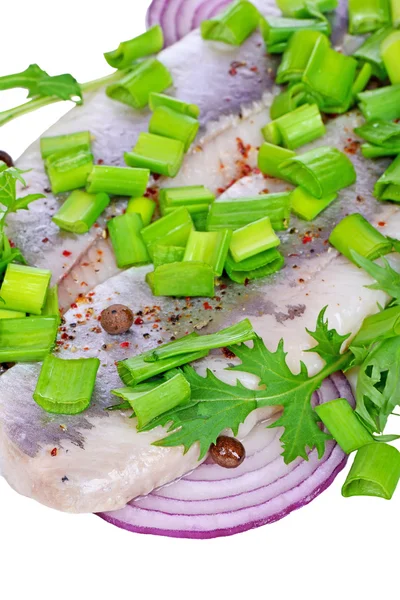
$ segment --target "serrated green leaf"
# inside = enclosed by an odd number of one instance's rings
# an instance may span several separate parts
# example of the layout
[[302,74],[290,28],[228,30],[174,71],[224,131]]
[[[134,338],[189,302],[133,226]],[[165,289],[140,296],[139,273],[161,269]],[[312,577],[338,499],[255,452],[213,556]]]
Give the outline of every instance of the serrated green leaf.
[[39,199],[44,198],[46,198],[44,194],[39,193],[37,194],[30,194],[23,197],[17,199],[14,206],[14,210],[13,212],[18,210],[27,209],[30,203]]
[[25,71],[15,74],[0,77],[0,90],[4,90],[18,88],[23,88],[27,89],[29,93],[29,97],[37,96],[39,94],[37,86],[39,81],[44,77],[48,77],[48,74],[44,71],[36,64],[31,64]]
[[64,75],[52,76],[43,76],[37,84],[37,90],[40,96],[46,97],[49,96],[55,96],[64,100],[73,100],[79,103],[82,101],[82,91],[80,86],[76,79],[71,74],[62,74]]
[[400,274],[395,271],[390,265],[386,258],[382,257],[380,260],[382,261],[384,266],[382,267],[370,260],[360,255],[356,252],[352,251],[353,258],[357,265],[362,268],[372,277],[376,280],[376,283],[366,286],[368,289],[379,290],[385,292],[393,298],[392,305],[400,304]]
[[321,310],[317,319],[316,330],[313,332],[307,329],[307,333],[317,342],[317,345],[307,350],[307,352],[311,352],[318,353],[321,358],[328,364],[336,360],[341,351],[342,343],[349,338],[351,334],[341,335],[334,329],[329,329],[328,320],[325,320],[325,315],[327,308],[327,306]]
[[373,436],[375,441],[378,442],[385,443],[389,443],[396,440],[400,439],[400,435],[392,434],[385,434],[387,435],[383,435],[377,436],[375,435]]

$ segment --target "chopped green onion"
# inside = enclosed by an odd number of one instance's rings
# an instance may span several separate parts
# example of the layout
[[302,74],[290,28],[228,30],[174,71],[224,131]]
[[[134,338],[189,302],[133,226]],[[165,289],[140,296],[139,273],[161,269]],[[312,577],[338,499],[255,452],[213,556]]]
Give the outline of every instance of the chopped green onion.
[[372,76],[373,72],[372,64],[368,63],[364,63],[360,69],[357,72],[352,88],[352,100],[351,105],[353,105],[357,102],[357,98],[358,94],[364,90]]
[[393,120],[400,117],[400,84],[393,85],[366,91],[358,94],[359,106],[364,116],[367,121],[378,119],[387,120]]
[[191,209],[200,206],[202,207],[202,211],[215,201],[215,195],[210,190],[203,186],[199,185],[200,186],[192,186],[173,188],[164,188],[160,190],[159,197],[159,202],[161,213],[166,214],[169,209],[174,210],[177,208],[184,206],[191,213]]
[[359,449],[356,455],[352,466],[341,491],[344,497],[359,496],[369,496],[380,497],[389,500],[392,498],[400,478],[400,453],[396,448],[385,443],[378,443],[374,442]]
[[189,213],[186,208],[182,207],[172,213],[161,218],[144,228],[141,233],[145,243],[151,256],[153,256],[152,251],[153,244],[161,244],[171,246],[178,246],[185,247],[187,243],[190,233],[194,229],[192,220]]
[[138,197],[143,195],[146,190],[150,174],[149,169],[134,169],[101,165],[95,165],[92,170],[88,178],[87,189],[88,193],[106,193],[111,195],[132,196]]
[[399,154],[376,183],[374,187],[374,196],[380,200],[389,200],[397,202],[400,202],[400,156]]
[[118,267],[123,268],[135,265],[149,263],[150,259],[147,249],[142,237],[141,232],[143,228],[143,223],[139,214],[134,213],[128,214],[118,216],[110,220],[108,224],[108,228]]
[[390,22],[390,17],[389,0],[349,0],[349,32],[354,35],[362,34],[375,31]]
[[198,120],[191,117],[175,111],[167,107],[161,106],[155,109],[149,124],[149,133],[181,141],[184,145],[185,152],[187,152],[192,144],[197,134],[199,128],[199,124]]
[[374,439],[367,429],[363,425],[346,399],[340,398],[315,407],[315,411],[332,436],[347,455],[368,444],[372,443]]
[[159,244],[154,244],[152,247],[152,256],[155,269],[156,268],[161,265],[166,264],[180,262],[182,261],[185,253],[185,248],[177,246],[166,246]]
[[43,360],[47,354],[51,351],[54,345],[59,323],[57,318],[50,316],[40,316],[36,317],[7,319],[0,320],[0,362],[34,362]]
[[400,63],[399,59],[400,55],[400,31],[392,31],[383,41],[381,45],[381,55],[390,80],[392,84],[400,84]]
[[108,205],[110,204],[110,199],[108,195],[104,193],[94,194],[90,194],[84,191],[78,190],[74,190],[70,195],[57,212],[52,219],[62,230],[74,233],[81,234],[88,232]]
[[369,223],[361,214],[355,213],[344,218],[333,230],[329,239],[330,243],[342,254],[355,263],[352,254],[352,250],[364,257],[373,260],[385,254],[388,254],[392,249],[392,243]]
[[247,281],[259,279],[270,275],[280,270],[284,264],[284,258],[276,248],[269,249],[252,257],[239,262],[234,261],[234,260],[229,252],[225,265],[225,270],[229,278],[236,283],[243,284]]
[[319,199],[316,198],[303,187],[299,186],[291,194],[291,208],[294,213],[301,218],[307,221],[312,221],[337,198],[337,193],[331,193]]
[[212,334],[204,335],[195,334],[191,336],[186,336],[171,343],[160,346],[146,355],[145,361],[150,362],[168,359],[182,354],[186,355],[187,353],[207,351],[253,340],[256,336],[252,324],[247,318],[240,322]]
[[159,25],[155,25],[147,31],[131,40],[120,43],[116,50],[105,53],[103,54],[108,64],[115,69],[124,69],[130,66],[135,61],[140,58],[159,53],[162,49],[164,45],[164,41],[163,30]]
[[58,286],[54,285],[48,289],[45,303],[42,310],[42,316],[53,316],[57,318],[59,322],[61,322],[61,318],[59,305],[58,294]]
[[209,265],[198,262],[179,262],[166,264],[157,267],[154,272],[147,274],[146,279],[152,291],[155,296],[197,297],[214,297],[214,271]]
[[198,106],[194,104],[186,103],[174,97],[169,96],[164,94],[152,92],[149,99],[149,106],[152,111],[155,111],[158,107],[163,106],[171,109],[177,112],[191,117],[197,119],[200,115],[200,110]]
[[206,20],[201,23],[201,34],[204,40],[209,40],[220,41],[232,45],[241,45],[253,32],[257,27],[259,23],[260,15],[256,7],[251,3],[245,0],[237,0],[227,7],[225,11],[209,20]]
[[400,335],[400,306],[393,306],[365,318],[359,331],[352,342],[352,346],[364,346],[366,347],[375,342],[379,341]]
[[[36,403],[47,412],[56,414],[75,415],[81,413],[89,407],[96,380],[96,375],[101,361],[97,358],[85,358],[64,360],[49,354],[44,360],[33,396]],[[62,384],[67,381],[68,385]]]
[[357,61],[353,58],[342,54],[330,48],[326,43],[326,38],[321,37],[316,43],[303,75],[302,80],[316,97],[321,99],[318,103],[321,109],[327,112],[337,112],[337,107],[343,107],[343,113],[352,101],[352,88],[356,73],[357,67]]
[[290,182],[283,174],[280,167],[282,163],[291,158],[296,156],[293,151],[286,149],[264,142],[260,148],[258,156],[258,166],[262,173],[279,179],[284,179]]
[[125,152],[124,157],[127,165],[133,167],[143,167],[149,169],[155,173],[170,177],[175,177],[179,171],[183,161],[185,148],[181,141],[160,136],[148,133],[140,133],[137,143],[132,152]]
[[223,271],[229,248],[232,234],[230,230],[226,229],[215,232],[204,232],[192,231],[189,237],[184,256],[183,261],[198,262],[206,263],[212,267],[216,276],[221,276]]
[[321,115],[317,105],[312,105],[306,104],[291,112],[286,114],[271,122],[262,130],[265,140],[270,143],[274,143],[271,135],[271,125],[277,128],[279,138],[275,143],[291,150],[293,150],[312,141],[325,134],[325,127],[322,121]]
[[270,114],[271,119],[276,119],[285,114],[291,112],[300,106],[313,100],[307,91],[305,84],[301,82],[290,84],[287,89],[279,94],[275,95],[271,105]]
[[277,0],[277,5],[284,16],[302,18],[308,17],[313,15],[315,10],[322,12],[322,13],[332,11],[338,6],[338,0],[315,0],[311,3],[306,0]]
[[356,179],[356,173],[353,165],[347,156],[335,148],[331,147],[320,147],[300,155],[287,160],[279,166],[284,177],[303,187],[314,196],[321,199],[327,196],[353,184]]
[[232,198],[215,202],[211,205],[207,220],[207,231],[217,231],[227,229],[235,230],[260,219],[265,216],[269,217],[274,230],[284,230],[288,228],[290,217],[290,192],[283,192],[272,194],[260,195],[256,197],[248,198]]
[[191,216],[193,221],[194,226],[197,231],[201,231],[203,232],[207,230],[207,221],[209,209],[203,211],[193,212],[193,207],[189,209],[192,210]]
[[375,146],[371,144],[361,144],[361,151],[364,157],[371,159],[377,158],[385,156],[395,156],[400,154],[400,144],[396,147],[391,148],[387,148],[383,146]]
[[7,308],[36,315],[40,315],[44,305],[51,276],[51,271],[17,264],[11,262],[7,267],[0,293],[0,297],[5,301],[1,308]]
[[142,219],[143,225],[146,226],[150,224],[156,207],[156,203],[149,198],[145,197],[134,197],[129,200],[126,211],[127,214],[135,213],[140,215]]
[[290,82],[300,81],[304,72],[316,43],[320,38],[324,39],[327,46],[329,47],[329,40],[320,32],[306,29],[296,31],[291,37],[283,54],[282,59],[277,71],[276,83],[280,84]]
[[4,309],[0,309],[0,320],[5,319],[13,319],[17,318],[20,319],[26,317],[26,313],[18,311],[8,310]]
[[378,119],[376,119],[354,129],[355,133],[367,141],[376,146],[379,146],[391,149],[399,148],[399,154],[400,152],[400,123],[394,123]]
[[383,81],[387,78],[387,73],[381,53],[381,44],[386,37],[393,31],[392,27],[387,27],[380,29],[367,38],[359,48],[352,55],[360,61],[364,61],[372,65],[373,70],[373,74]]
[[264,251],[278,246],[280,242],[273,229],[269,217],[264,217],[233,232],[230,246],[230,250],[233,258],[237,263]]
[[400,24],[400,5],[399,0],[390,0],[391,15],[393,26],[397,28]]
[[328,37],[330,34],[330,24],[325,18],[319,19],[314,18],[310,19],[299,19],[271,16],[266,18],[261,18],[261,27],[264,40],[267,46],[268,53],[283,53],[286,49],[290,39],[295,32],[302,30],[314,31],[323,33]]
[[78,149],[84,149],[90,152],[91,144],[91,136],[89,131],[84,131],[71,134],[48,137],[44,137],[40,139],[40,146],[42,159],[45,159],[54,154],[62,152],[72,152]]
[[84,148],[80,148],[69,151],[52,154],[46,159],[45,164],[50,182],[52,191],[55,194],[70,191],[84,186],[93,167],[93,156],[90,151]]
[[161,92],[172,86],[173,82],[170,72],[161,62],[156,59],[147,59],[139,64],[121,80],[107,87],[106,92],[109,97],[137,109],[142,109],[149,103],[149,97],[152,92]]

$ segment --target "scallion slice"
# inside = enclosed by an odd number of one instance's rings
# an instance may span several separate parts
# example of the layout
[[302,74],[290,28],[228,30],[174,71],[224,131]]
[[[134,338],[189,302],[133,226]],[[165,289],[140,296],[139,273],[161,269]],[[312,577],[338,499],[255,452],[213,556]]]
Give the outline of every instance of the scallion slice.
[[197,105],[184,102],[174,97],[167,95],[159,93],[151,92],[149,100],[149,106],[152,111],[154,111],[159,107],[166,107],[184,115],[187,115],[195,119],[197,119],[200,115],[200,109]]
[[400,84],[400,31],[392,31],[383,41],[381,45],[381,55],[390,80],[392,84]]
[[367,38],[359,48],[352,55],[360,61],[364,61],[372,65],[374,75],[383,81],[387,78],[387,73],[381,53],[381,45],[385,38],[393,31],[392,27],[386,27],[380,29]]
[[135,61],[140,58],[148,56],[152,54],[156,54],[161,51],[164,45],[164,40],[163,31],[160,25],[155,25],[144,33],[128,41],[121,42],[116,50],[105,53],[103,54],[108,64],[115,69],[124,69],[130,66]]
[[142,219],[143,226],[146,226],[150,224],[156,207],[156,203],[149,198],[145,197],[134,197],[129,200],[126,211],[127,214],[135,213],[140,215]]
[[260,148],[258,156],[258,166],[262,173],[266,175],[291,182],[291,180],[286,178],[280,168],[283,163],[289,159],[296,156],[294,152],[266,142],[264,142]]
[[54,345],[58,327],[58,318],[50,316],[39,316],[19,319],[6,319],[0,320],[0,362],[34,362],[43,360],[47,354],[51,351]]
[[314,140],[324,135],[326,130],[322,120],[320,112],[316,104],[310,105],[306,104],[291,112],[286,114],[271,122],[262,130],[265,140],[270,143],[274,143],[273,134],[271,137],[271,124],[275,127],[279,133],[279,139],[276,143],[283,146],[288,149],[293,150]]
[[322,32],[306,29],[296,31],[291,37],[283,54],[282,59],[277,71],[276,83],[280,84],[292,82],[300,81],[304,72],[316,43],[320,38],[324,39],[327,46],[329,47],[329,40]]
[[[81,413],[89,407],[96,380],[96,375],[101,361],[97,358],[84,358],[67,360],[58,358],[49,354],[44,360],[33,396],[36,403],[47,412],[58,414],[73,415]],[[63,385],[62,382],[68,382],[68,385]]]
[[322,13],[333,11],[338,5],[338,0],[315,0],[311,3],[306,0],[277,0],[277,4],[284,16],[302,18],[312,16],[315,12],[316,9]]
[[239,46],[250,36],[257,27],[259,23],[260,15],[256,7],[251,3],[245,0],[237,0],[229,5],[224,12],[212,18],[201,23],[201,34],[203,39],[223,42],[227,44]]
[[327,402],[316,407],[315,411],[332,436],[347,455],[374,441],[373,437],[361,422],[346,399],[340,398],[335,400]]
[[214,272],[211,266],[204,263],[196,262],[179,262],[166,264],[157,267],[154,272],[147,274],[146,279],[152,291],[155,296],[197,297],[214,297]]
[[152,256],[155,269],[156,268],[161,265],[166,264],[180,262],[182,261],[185,253],[185,248],[177,246],[166,246],[159,244],[154,244],[152,247]]
[[304,83],[300,82],[290,84],[286,90],[275,96],[271,105],[270,114],[271,119],[276,119],[294,110],[300,106],[309,102],[313,101]]
[[400,143],[398,147],[389,148],[382,146],[377,146],[370,144],[361,144],[361,151],[364,157],[372,159],[387,156],[395,156],[400,154]]
[[400,117],[400,84],[393,85],[366,91],[358,94],[359,106],[364,116],[367,121],[378,119],[387,120],[393,120]]
[[400,24],[400,5],[399,0],[390,0],[391,15],[393,26],[397,28]]
[[331,234],[329,240],[332,245],[342,254],[355,263],[352,254],[353,251],[368,259],[373,260],[381,256],[389,253],[392,249],[392,243],[376,229],[359,213],[355,213],[345,217],[336,225]]
[[74,190],[85,186],[89,175],[93,167],[93,156],[90,151],[84,148],[80,148],[50,155],[46,160],[45,164],[52,191],[55,194]]
[[0,320],[7,319],[21,319],[25,317],[26,317],[26,313],[23,312],[4,309],[0,309]]
[[153,244],[160,244],[164,245],[186,247],[187,242],[190,234],[194,229],[193,222],[189,213],[186,208],[182,207],[150,224],[142,230],[142,236],[145,243],[151,256],[153,256],[152,251]]
[[159,197],[159,203],[161,212],[163,215],[175,209],[184,206],[192,215],[192,212],[198,212],[197,209],[200,205],[202,211],[207,210],[209,205],[213,203],[215,199],[215,195],[210,190],[203,186],[199,185],[200,186],[192,186],[173,188],[164,188],[160,190]]
[[173,82],[170,72],[161,62],[156,59],[147,59],[137,65],[131,72],[118,82],[108,86],[105,91],[109,97],[137,109],[142,109],[149,103],[149,97],[152,92],[161,92],[172,86]]
[[349,32],[354,35],[362,34],[375,31],[390,22],[390,15],[389,0],[349,0]]
[[239,262],[234,261],[234,260],[229,252],[225,265],[225,270],[229,278],[236,283],[243,284],[247,281],[263,278],[272,274],[280,270],[284,264],[284,258],[276,248],[271,248],[252,257]]
[[398,155],[377,182],[374,187],[374,196],[380,200],[390,200],[396,202],[400,202],[400,155]]
[[359,449],[356,455],[352,466],[341,491],[344,497],[359,496],[369,496],[380,497],[389,500],[392,498],[400,478],[400,453],[396,448],[385,443],[380,443],[374,442]]
[[91,144],[91,136],[89,131],[79,132],[65,135],[46,137],[40,138],[40,145],[41,155],[44,160],[50,156],[62,152],[71,152],[77,149],[84,149],[90,152]]
[[151,118],[149,125],[149,133],[178,140],[183,143],[185,152],[187,152],[192,144],[197,134],[199,127],[199,121],[187,115],[175,111],[169,107],[161,106],[156,108]]
[[128,214],[118,216],[110,220],[108,224],[108,228],[118,267],[125,268],[130,266],[149,263],[150,259],[147,249],[142,237],[141,232],[143,228],[143,223],[139,214],[134,213]]
[[108,195],[104,193],[94,194],[90,194],[84,191],[79,190],[75,190],[70,195],[57,212],[52,219],[62,230],[74,233],[81,234],[88,232],[108,205],[110,204],[110,199]]
[[299,185],[291,194],[291,208],[294,213],[301,218],[307,221],[312,221],[337,198],[337,193],[331,193],[319,199],[315,197],[304,188]]
[[279,167],[284,177],[303,187],[311,194],[317,198],[323,198],[353,184],[356,179],[356,173],[353,164],[346,155],[335,148],[331,147],[320,147],[300,155],[287,160]]
[[106,193],[112,195],[131,196],[138,197],[143,195],[146,190],[150,174],[150,170],[145,168],[137,169],[100,165],[95,165],[89,175],[87,185],[87,191],[94,194],[101,193]]
[[356,336],[352,341],[352,346],[362,346],[366,347],[373,343],[400,335],[400,306],[393,306],[365,318],[359,331]]
[[354,129],[355,133],[373,145],[388,148],[400,148],[400,123],[394,123],[378,119],[367,122],[361,126]]
[[366,87],[373,74],[373,69],[371,64],[366,62],[362,64],[361,68],[357,69],[357,74],[352,86],[352,97],[351,106],[357,103],[357,98],[358,94],[362,92]]
[[214,232],[204,232],[192,231],[189,237],[184,256],[183,261],[196,262],[204,262],[212,267],[216,276],[221,276],[223,271],[231,240],[232,232],[227,229]]
[[181,167],[183,161],[185,148],[181,141],[160,136],[149,133],[140,133],[137,143],[132,152],[125,152],[124,157],[126,164],[131,167],[140,167],[148,169],[155,173],[170,177],[175,177],[178,173]]
[[325,18],[297,19],[271,16],[266,18],[261,18],[261,26],[263,37],[269,53],[283,53],[286,49],[289,41],[293,34],[301,30],[316,31],[329,36],[331,31],[329,22]]
[[278,246],[281,242],[273,230],[269,216],[249,224],[233,232],[230,247],[230,251],[234,260],[238,262],[242,261],[264,251]]
[[61,322],[61,318],[59,305],[58,292],[58,286],[54,285],[48,289],[45,303],[42,310],[42,316],[53,316],[57,318],[59,323]]
[[49,284],[51,277],[51,271],[12,263],[10,263],[7,267],[0,293],[0,297],[4,300],[3,308],[24,312],[36,315],[40,315],[45,302]]

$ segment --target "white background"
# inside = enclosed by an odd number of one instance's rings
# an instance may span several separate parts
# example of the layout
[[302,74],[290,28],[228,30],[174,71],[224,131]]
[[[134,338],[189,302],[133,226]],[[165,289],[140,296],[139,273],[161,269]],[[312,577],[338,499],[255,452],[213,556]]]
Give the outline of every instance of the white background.
[[[94,516],[60,514],[19,496],[0,477],[0,597],[9,600],[24,598],[41,600],[130,598],[196,600],[200,598],[295,600],[300,599],[371,600],[376,598],[399,599],[399,536],[398,513],[400,492],[391,502],[375,499],[343,499],[339,492],[345,477],[341,474],[330,489],[308,506],[275,524],[229,538],[206,541],[177,540],[131,534],[114,528]],[[115,0],[105,3],[92,0],[35,0],[7,2],[3,0],[0,42],[0,75],[19,71],[36,62],[51,74],[70,72],[82,82],[107,74],[109,69],[101,54],[117,46],[119,41],[133,37],[143,30],[147,0]],[[0,148],[16,157],[69,107],[59,104],[22,118],[0,129]],[[25,96],[21,90],[0,93],[0,111],[23,101]]]

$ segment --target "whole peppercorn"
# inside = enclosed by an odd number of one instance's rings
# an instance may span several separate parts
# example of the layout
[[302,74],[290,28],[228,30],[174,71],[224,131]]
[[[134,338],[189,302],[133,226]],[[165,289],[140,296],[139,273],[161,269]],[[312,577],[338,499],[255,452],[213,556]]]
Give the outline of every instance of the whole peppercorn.
[[245,458],[245,449],[242,443],[235,438],[226,436],[219,436],[215,444],[210,445],[210,455],[213,461],[220,466],[226,468],[236,468],[241,465]]
[[4,162],[7,166],[7,167],[11,167],[14,166],[14,163],[10,155],[4,151],[0,150],[0,161]]
[[134,317],[133,313],[127,306],[119,304],[114,304],[102,311],[100,321],[102,328],[108,333],[113,335],[125,333],[129,330],[133,323]]

